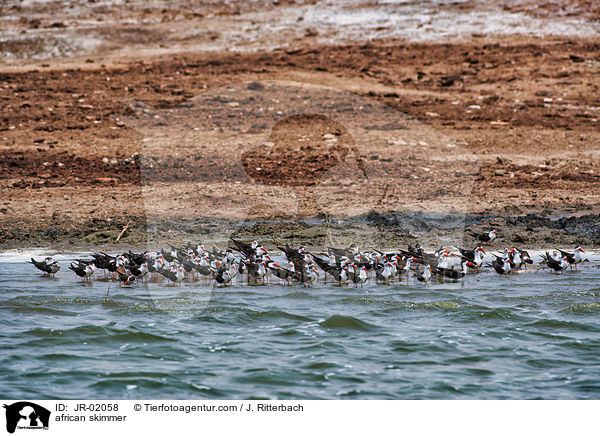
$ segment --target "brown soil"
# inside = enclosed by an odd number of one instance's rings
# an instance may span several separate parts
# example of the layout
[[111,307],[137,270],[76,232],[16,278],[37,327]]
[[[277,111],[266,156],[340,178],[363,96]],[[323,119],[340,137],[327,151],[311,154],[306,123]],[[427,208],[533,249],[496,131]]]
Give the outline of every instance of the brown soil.
[[295,115],[287,118],[273,126],[271,135],[268,142],[261,146],[250,149],[242,154],[242,162],[247,172],[253,179],[266,184],[301,186],[313,186],[320,182],[327,172],[345,160],[349,153],[353,153],[360,159],[358,149],[354,143],[352,137],[344,126],[331,120],[324,116],[312,114],[310,115]]
[[535,17],[549,18],[564,17],[584,17],[591,20],[596,20],[600,19],[600,4],[593,0],[554,0],[550,1],[544,0],[525,0],[511,5],[505,5],[504,8],[512,12],[522,12]]
[[[374,212],[385,214],[414,211],[512,216],[534,213],[549,215],[600,214],[600,43],[592,40],[557,37],[542,39],[530,37],[477,38],[454,43],[410,43],[393,39],[341,45],[315,45],[310,34],[287,49],[264,50],[252,53],[189,52],[135,56],[135,50],[108,55],[62,58],[41,62],[26,61],[19,68],[10,60],[0,72],[0,243],[8,247],[57,242],[62,234],[73,243],[96,243],[98,239],[81,239],[89,235],[109,231],[101,242],[110,242],[125,224],[139,225],[140,236],[128,231],[123,241],[139,242],[146,230],[144,217],[151,217],[150,222],[183,221],[201,218],[230,221],[287,218],[310,215],[345,217]],[[177,117],[181,108],[214,90],[242,83],[260,83],[281,80],[324,86],[354,94],[398,111],[405,126],[377,126],[377,115],[362,117],[371,127],[350,135],[351,117],[340,122],[321,115],[281,116],[270,126],[254,116],[253,93],[237,107],[236,94],[212,103],[228,109],[213,116],[210,127],[186,139],[176,134],[162,139],[158,150],[143,142],[161,126],[145,124],[136,102],[145,104],[149,122],[171,113],[180,128],[191,120]],[[448,153],[441,165],[435,156],[417,152],[420,137],[396,141],[404,132],[428,135],[435,142],[453,140],[461,154],[476,158],[468,165]],[[19,25],[27,28],[54,24],[23,21]],[[544,4],[534,13],[559,13]],[[526,2],[520,3],[521,12],[533,13]],[[212,106],[205,101],[196,104],[204,110]],[[277,100],[289,98],[283,88]],[[347,165],[335,174],[338,163]],[[368,142],[375,132],[379,141]],[[314,203],[307,209],[302,201]]]

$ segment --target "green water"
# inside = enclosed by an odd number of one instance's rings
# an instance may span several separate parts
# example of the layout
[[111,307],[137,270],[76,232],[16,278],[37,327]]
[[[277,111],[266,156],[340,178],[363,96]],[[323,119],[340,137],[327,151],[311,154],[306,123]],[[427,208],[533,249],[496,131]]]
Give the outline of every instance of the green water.
[[71,271],[62,271],[54,278],[43,277],[20,257],[1,256],[0,261],[0,359],[0,380],[5,398],[122,399],[146,398],[201,399],[267,398],[280,399],[600,399],[600,269],[591,264],[578,271],[556,275],[544,270],[503,277],[487,272],[466,277],[462,282],[423,285],[412,281],[382,287],[371,283],[362,288],[338,287],[320,283],[309,289],[296,286],[247,286],[241,283],[221,290],[204,283],[185,283],[179,288],[156,283],[126,289],[99,279],[100,272],[90,284],[81,283]]

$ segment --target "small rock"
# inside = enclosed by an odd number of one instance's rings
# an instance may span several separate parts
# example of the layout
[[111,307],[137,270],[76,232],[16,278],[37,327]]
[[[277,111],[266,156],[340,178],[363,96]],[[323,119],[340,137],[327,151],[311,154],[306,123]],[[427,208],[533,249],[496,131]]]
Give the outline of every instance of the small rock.
[[52,226],[47,229],[47,230],[43,232],[42,236],[47,237],[49,237],[53,239],[60,235],[62,232],[60,229],[54,226]]
[[585,58],[584,58],[580,56],[574,55],[570,55],[569,57],[571,61],[572,61],[576,63],[580,63],[585,61]]
[[516,243],[524,243],[525,241],[524,237],[520,234],[519,233],[515,233],[513,236],[512,241]]
[[262,90],[264,89],[264,85],[258,82],[252,82],[248,84],[247,89],[252,90]]

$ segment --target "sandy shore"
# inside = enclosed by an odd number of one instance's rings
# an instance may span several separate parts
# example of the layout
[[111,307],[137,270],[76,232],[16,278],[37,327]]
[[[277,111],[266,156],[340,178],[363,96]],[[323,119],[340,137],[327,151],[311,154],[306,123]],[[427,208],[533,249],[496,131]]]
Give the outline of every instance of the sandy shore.
[[[531,246],[599,244],[600,186],[599,72],[598,9],[592,2],[572,1],[556,7],[534,7],[534,1],[450,4],[427,1],[411,14],[406,5],[375,6],[356,2],[342,7],[335,22],[332,3],[310,2],[170,3],[170,7],[114,6],[109,2],[65,9],[52,2],[33,5],[5,4],[0,44],[0,247],[50,246],[60,248],[110,246],[116,244],[154,245],[169,241],[226,239],[228,235],[320,244],[398,245],[418,238],[433,245],[443,241],[473,243],[463,232],[499,227],[507,243]],[[456,26],[443,25],[453,18]]]

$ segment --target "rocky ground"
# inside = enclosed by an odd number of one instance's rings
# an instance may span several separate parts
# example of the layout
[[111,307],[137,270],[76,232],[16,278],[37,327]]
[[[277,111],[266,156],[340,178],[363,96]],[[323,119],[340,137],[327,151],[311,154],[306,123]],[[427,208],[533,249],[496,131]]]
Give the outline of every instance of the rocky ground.
[[[377,38],[360,38],[355,27],[343,27],[311,15],[321,2],[230,2],[171,3],[171,8],[144,7],[134,2],[121,8],[100,2],[64,10],[49,1],[33,13],[24,6],[2,5],[4,28],[0,47],[0,248],[43,246],[92,248],[123,244],[152,245],[189,239],[222,242],[228,235],[315,244],[399,245],[418,238],[431,245],[462,240],[466,232],[498,228],[507,243],[538,247],[600,244],[600,121],[600,42],[594,35],[599,16],[594,1],[534,2],[495,2],[496,9],[473,2],[450,5],[425,1],[423,8],[436,8],[437,15],[456,14],[470,33],[441,38],[434,21],[425,39],[415,26],[413,38],[403,38],[384,26],[363,27]],[[525,35],[500,28],[477,30],[477,16],[486,13],[523,21],[540,31]],[[352,17],[369,5],[358,4],[343,11]],[[465,235],[465,245],[475,241]]]

